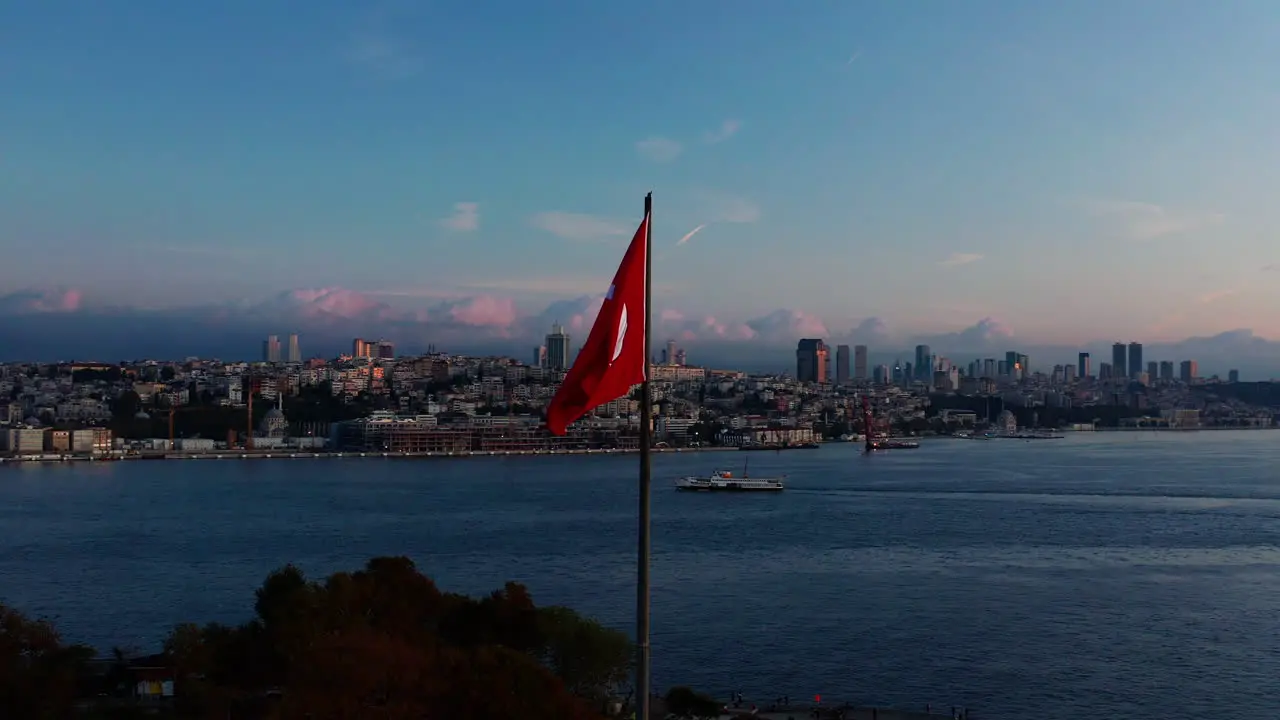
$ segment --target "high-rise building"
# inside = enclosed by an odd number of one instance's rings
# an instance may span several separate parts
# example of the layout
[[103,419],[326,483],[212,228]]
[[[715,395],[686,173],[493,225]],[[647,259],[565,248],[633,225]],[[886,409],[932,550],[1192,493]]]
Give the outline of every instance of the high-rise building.
[[1143,347],[1140,343],[1134,342],[1130,342],[1128,346],[1128,363],[1129,377],[1136,378],[1143,370]]
[[893,370],[889,365],[882,364],[876,366],[872,377],[872,381],[877,384],[886,385],[892,381]]
[[1090,353],[1086,352],[1081,352],[1078,356],[1078,369],[1077,367],[1078,376],[1082,379],[1086,379],[1091,377],[1091,360]]
[[263,344],[263,360],[267,362],[280,362],[280,343],[277,335],[269,335]]
[[675,351],[674,360],[674,364],[682,367],[687,365],[687,354],[685,349],[681,348],[677,348]]
[[1016,378],[1018,359],[1018,353],[1015,351],[1006,351],[1005,355],[1004,368],[1000,374],[1010,376]]
[[352,344],[352,356],[355,358],[372,358],[374,353],[375,343],[359,338],[354,338]]
[[570,337],[559,324],[554,324],[551,331],[545,338],[548,359],[546,366],[554,370],[566,370],[571,366],[570,347]]
[[534,348],[533,357],[533,367],[545,368],[547,366],[548,356],[547,346],[543,345],[539,345]]
[[868,373],[868,349],[866,345],[854,345],[854,358],[853,367],[854,378],[858,380],[865,380],[869,378]]
[[391,360],[396,357],[395,352],[394,345],[391,341],[383,340],[379,340],[376,345],[376,354],[377,358],[385,360]]
[[1146,370],[1148,377],[1148,379],[1153,381],[1159,378],[1159,364],[1155,361],[1148,361],[1146,364]]
[[1239,371],[1235,369],[1231,369],[1228,373],[1228,383],[1240,383],[1240,378]]
[[1171,361],[1161,361],[1159,365],[1159,378],[1162,380],[1172,381],[1175,377],[1174,368],[1174,363]]
[[1128,377],[1127,366],[1127,349],[1124,343],[1114,343],[1112,350],[1111,372],[1113,378],[1124,378]]
[[1181,362],[1180,373],[1180,379],[1185,383],[1190,383],[1198,378],[1198,363],[1194,360],[1185,360]]
[[672,339],[667,341],[663,354],[662,364],[667,365],[676,365],[675,360],[677,348],[675,340]]
[[290,363],[300,363],[302,360],[299,341],[299,334],[293,333],[288,336],[288,342],[287,361]]
[[841,384],[845,384],[849,382],[850,376],[850,346],[843,344],[837,346],[836,355],[836,383]]
[[918,379],[924,379],[930,377],[932,372],[931,350],[929,346],[921,344],[915,347],[914,376]]
[[1113,375],[1113,367],[1111,363],[1101,363],[1099,367],[1098,379],[1104,381],[1112,379]]
[[824,383],[828,381],[828,365],[829,351],[822,339],[801,339],[798,344],[796,353],[797,363],[797,380],[804,382],[811,382]]

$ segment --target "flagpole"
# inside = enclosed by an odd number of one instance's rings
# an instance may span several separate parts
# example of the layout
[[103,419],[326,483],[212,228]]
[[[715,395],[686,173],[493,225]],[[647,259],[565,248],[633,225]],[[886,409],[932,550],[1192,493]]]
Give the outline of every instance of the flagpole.
[[652,192],[645,196],[644,213],[646,224],[645,254],[644,365],[644,381],[641,386],[639,448],[638,560],[637,569],[636,640],[637,644],[636,693],[638,704],[637,720],[650,720],[650,558],[651,552],[650,529],[651,442],[652,422],[651,368],[652,228]]

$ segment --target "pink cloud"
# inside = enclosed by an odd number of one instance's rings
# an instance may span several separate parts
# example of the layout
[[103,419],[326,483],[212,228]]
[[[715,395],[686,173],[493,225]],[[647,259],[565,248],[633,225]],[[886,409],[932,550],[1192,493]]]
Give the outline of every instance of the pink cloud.
[[0,296],[0,312],[11,314],[40,313],[68,313],[80,311],[83,306],[83,295],[80,290],[70,289],[59,290],[24,290]]
[[297,289],[285,292],[262,306],[260,309],[298,313],[306,316],[329,315],[345,318],[353,318],[373,314],[384,314],[389,308],[384,304],[364,294],[343,288],[331,287],[314,289]]
[[445,303],[436,309],[434,314],[464,325],[475,326],[508,328],[515,324],[519,317],[519,313],[513,300],[489,295],[484,295]]
[[760,317],[750,320],[745,323],[760,338],[772,341],[787,342],[805,338],[824,338],[830,335],[824,323],[817,317],[798,310],[780,309]]
[[709,340],[748,340],[756,337],[756,332],[743,323],[723,322],[712,316],[689,318],[679,311],[672,309],[664,309],[655,323],[655,332],[684,341]]

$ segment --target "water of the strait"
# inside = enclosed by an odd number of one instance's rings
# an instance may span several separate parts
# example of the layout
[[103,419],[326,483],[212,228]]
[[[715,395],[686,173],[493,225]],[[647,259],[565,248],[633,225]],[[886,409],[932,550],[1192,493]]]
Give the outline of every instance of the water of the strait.
[[[1075,434],[1063,440],[928,441],[918,450],[862,457],[851,444],[785,452],[657,455],[653,499],[653,658],[657,688],[683,683],[726,697],[731,690],[767,700],[784,694],[903,706],[969,706],[977,717],[1001,719],[1213,717],[1217,719],[1280,717],[1280,529],[1280,433],[1244,432]],[[537,602],[569,604],[621,629],[633,627],[637,456],[516,457],[415,461],[376,459],[140,462],[0,466],[0,602],[56,619],[68,640],[154,649],[170,626],[181,621],[240,621],[251,613],[254,589],[269,570],[292,561],[316,578],[383,554],[408,554],[445,589],[481,593],[512,579],[528,584]],[[790,476],[783,494],[685,494],[671,489],[676,475],[741,468],[749,456],[751,474]]]

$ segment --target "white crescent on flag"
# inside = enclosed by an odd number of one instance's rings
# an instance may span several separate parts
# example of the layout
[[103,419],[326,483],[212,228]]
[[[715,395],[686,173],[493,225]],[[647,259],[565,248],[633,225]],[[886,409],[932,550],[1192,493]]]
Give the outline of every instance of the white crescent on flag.
[[610,363],[611,364],[619,358],[623,350],[628,323],[628,314],[625,302],[622,306],[617,330],[615,343]]

